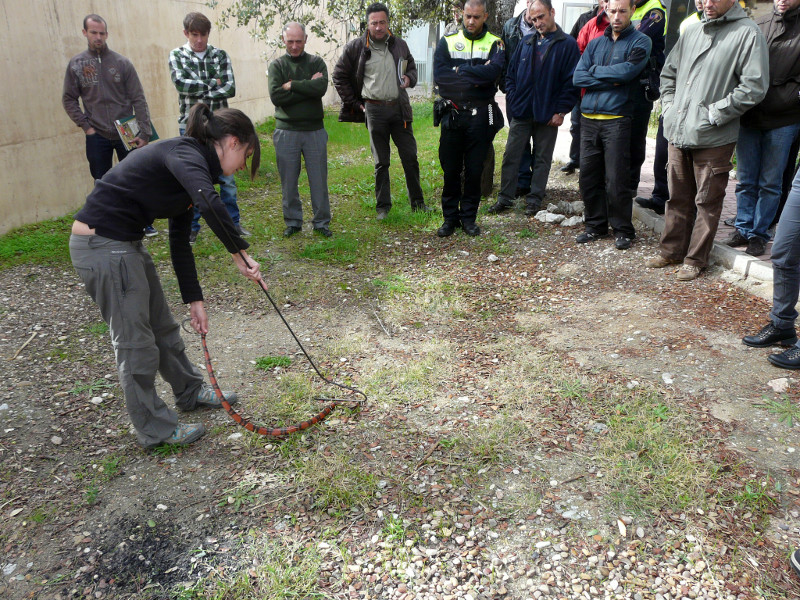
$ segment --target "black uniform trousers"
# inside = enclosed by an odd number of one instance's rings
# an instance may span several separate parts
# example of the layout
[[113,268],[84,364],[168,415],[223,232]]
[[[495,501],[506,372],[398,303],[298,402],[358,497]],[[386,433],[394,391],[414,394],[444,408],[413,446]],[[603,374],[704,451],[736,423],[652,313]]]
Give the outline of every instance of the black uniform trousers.
[[[481,197],[481,175],[484,163],[495,133],[490,121],[488,105],[474,108],[452,111],[442,120],[439,151],[439,157],[444,177],[444,184],[442,194],[442,207],[444,222],[456,225],[463,224],[474,224]],[[493,118],[503,118],[497,114]],[[464,175],[462,189],[462,172]]]

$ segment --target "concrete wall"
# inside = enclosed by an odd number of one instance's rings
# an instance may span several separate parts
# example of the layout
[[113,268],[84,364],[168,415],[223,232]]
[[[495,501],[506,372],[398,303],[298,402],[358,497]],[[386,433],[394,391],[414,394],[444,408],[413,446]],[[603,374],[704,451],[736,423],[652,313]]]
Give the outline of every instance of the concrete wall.
[[[133,61],[142,82],[154,123],[162,139],[177,135],[178,101],[169,73],[168,56],[170,50],[184,44],[182,21],[186,13],[197,10],[206,14],[214,24],[209,42],[226,50],[231,55],[236,81],[237,95],[229,104],[242,110],[257,122],[273,114],[273,106],[269,100],[266,75],[268,59],[281,51],[254,41],[246,30],[233,28],[220,31],[215,25],[219,10],[211,11],[203,1],[177,0],[108,0],[102,1],[68,0],[0,0],[4,24],[0,24],[3,49],[0,67],[3,100],[0,106],[0,211],[4,216],[0,221],[0,234],[24,224],[69,214],[81,206],[93,183],[85,156],[85,136],[63,111],[61,99],[64,76],[69,59],[87,47],[81,31],[83,16],[95,12],[107,20],[109,29],[108,46]],[[333,57],[336,53],[310,40],[307,51]],[[332,84],[326,101],[331,102],[335,97]]]

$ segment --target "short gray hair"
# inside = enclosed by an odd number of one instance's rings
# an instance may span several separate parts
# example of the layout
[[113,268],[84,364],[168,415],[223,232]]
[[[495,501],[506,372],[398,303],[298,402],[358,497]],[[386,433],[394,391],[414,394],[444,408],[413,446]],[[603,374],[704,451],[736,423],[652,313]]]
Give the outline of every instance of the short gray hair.
[[306,29],[304,24],[299,22],[288,22],[284,27],[282,31],[283,32],[285,33],[289,29],[293,27],[299,27],[305,36],[306,34]]

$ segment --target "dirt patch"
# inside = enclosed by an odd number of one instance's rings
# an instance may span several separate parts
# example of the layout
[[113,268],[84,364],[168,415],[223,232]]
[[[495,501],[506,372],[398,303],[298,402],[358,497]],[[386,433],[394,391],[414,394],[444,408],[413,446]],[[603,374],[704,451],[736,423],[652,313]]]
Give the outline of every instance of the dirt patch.
[[[5,389],[0,404],[0,509],[10,525],[0,536],[4,557],[0,593],[6,598],[170,597],[177,582],[208,585],[253,568],[251,579],[268,578],[248,553],[255,549],[288,565],[313,564],[315,593],[332,597],[596,597],[606,593],[716,594],[716,598],[752,598],[765,585],[779,598],[798,592],[785,564],[787,550],[800,545],[796,448],[800,449],[800,427],[784,419],[799,393],[796,379],[767,365],[766,351],[743,348],[738,339],[762,326],[769,305],[712,270],[691,284],[677,282],[670,270],[654,271],[642,267],[657,243],[643,231],[631,251],[616,252],[611,241],[575,246],[574,231],[529,221],[516,211],[500,217],[481,216],[482,237],[439,240],[420,231],[396,232],[368,269],[325,268],[327,279],[346,283],[280,298],[282,310],[324,372],[367,391],[371,401],[359,412],[338,410],[325,424],[284,441],[258,438],[236,426],[225,413],[198,412],[210,432],[201,442],[174,455],[139,450],[129,430],[110,348],[96,311],[71,271],[22,267],[0,273],[0,355],[3,360]],[[211,351],[221,383],[242,395],[242,413],[273,426],[313,413],[311,369],[259,292],[242,285],[209,297]],[[662,440],[689,432],[697,442],[690,467],[719,466],[709,474],[725,494],[706,489],[704,509],[687,497],[681,504],[626,510],[636,502],[609,474],[629,463],[643,466],[650,451],[643,433],[618,455],[605,442],[618,428],[641,422],[646,417]],[[313,270],[313,264],[281,265],[269,274],[287,290],[298,272]],[[252,363],[262,356],[291,356],[291,365],[260,372]],[[187,346],[196,363],[202,360],[198,339],[186,335]],[[785,392],[776,392],[769,382],[787,376]],[[574,198],[574,192],[555,189],[550,195]]]

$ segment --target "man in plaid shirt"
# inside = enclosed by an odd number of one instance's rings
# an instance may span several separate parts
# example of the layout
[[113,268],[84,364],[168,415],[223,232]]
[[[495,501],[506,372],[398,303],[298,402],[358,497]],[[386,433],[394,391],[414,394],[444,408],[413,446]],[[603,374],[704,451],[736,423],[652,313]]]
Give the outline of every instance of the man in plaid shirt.
[[[170,52],[169,62],[172,80],[178,92],[180,109],[179,129],[182,136],[185,132],[189,111],[195,103],[202,102],[208,105],[213,111],[228,106],[227,99],[235,96],[235,83],[231,63],[226,52],[207,43],[212,25],[207,17],[197,11],[186,15],[183,22],[187,44]],[[219,177],[220,189],[220,196],[237,228],[242,237],[251,235],[240,224],[240,215],[237,203],[237,191],[234,175],[226,176]],[[200,229],[199,212],[196,207],[190,240],[194,244]]]

